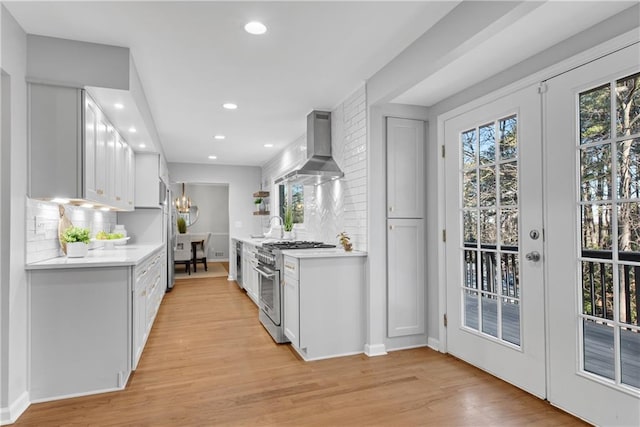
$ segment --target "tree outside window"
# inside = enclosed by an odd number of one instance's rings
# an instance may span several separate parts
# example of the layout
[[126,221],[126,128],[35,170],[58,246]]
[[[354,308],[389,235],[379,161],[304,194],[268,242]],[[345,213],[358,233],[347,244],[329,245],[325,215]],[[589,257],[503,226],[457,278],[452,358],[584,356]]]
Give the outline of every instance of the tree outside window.
[[301,184],[294,184],[288,183],[279,185],[279,214],[281,218],[284,218],[285,205],[290,205],[293,209],[293,224],[302,224],[304,221],[304,186]]

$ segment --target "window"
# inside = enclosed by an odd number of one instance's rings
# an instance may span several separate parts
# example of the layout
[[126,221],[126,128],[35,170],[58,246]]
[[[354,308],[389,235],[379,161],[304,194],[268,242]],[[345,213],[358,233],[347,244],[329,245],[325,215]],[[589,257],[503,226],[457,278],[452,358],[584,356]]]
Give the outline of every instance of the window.
[[293,210],[293,224],[302,224],[304,221],[304,186],[301,184],[281,184],[278,189],[279,197],[279,214],[281,218],[284,218],[285,206],[290,205]]

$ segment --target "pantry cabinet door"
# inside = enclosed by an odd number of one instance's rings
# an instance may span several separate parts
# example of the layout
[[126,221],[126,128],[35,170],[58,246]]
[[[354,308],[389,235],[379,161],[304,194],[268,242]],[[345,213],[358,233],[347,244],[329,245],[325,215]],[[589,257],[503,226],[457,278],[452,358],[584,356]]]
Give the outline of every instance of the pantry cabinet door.
[[422,218],[424,214],[424,163],[425,122],[418,120],[387,118],[387,218]]
[[422,219],[389,219],[387,234],[388,253],[387,258],[389,275],[387,292],[388,318],[388,337],[394,337],[421,334],[425,333],[425,249],[424,226]]

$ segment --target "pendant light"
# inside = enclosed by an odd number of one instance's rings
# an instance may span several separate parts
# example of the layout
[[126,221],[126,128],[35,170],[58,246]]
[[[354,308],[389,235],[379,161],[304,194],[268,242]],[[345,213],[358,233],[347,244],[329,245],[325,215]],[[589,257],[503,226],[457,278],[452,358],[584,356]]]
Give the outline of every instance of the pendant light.
[[191,199],[185,195],[185,183],[182,183],[182,196],[175,199],[175,205],[178,211],[182,213],[188,213],[190,212],[191,204]]

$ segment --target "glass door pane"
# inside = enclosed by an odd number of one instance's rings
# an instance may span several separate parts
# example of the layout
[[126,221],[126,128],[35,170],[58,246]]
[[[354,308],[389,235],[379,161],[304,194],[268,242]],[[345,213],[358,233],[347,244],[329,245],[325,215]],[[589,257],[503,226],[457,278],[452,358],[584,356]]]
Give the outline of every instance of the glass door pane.
[[621,78],[583,92],[578,95],[579,123],[579,140],[577,146],[580,167],[579,192],[581,251],[581,311],[582,369],[627,387],[640,388],[640,326],[638,322],[638,307],[640,300],[637,278],[640,270],[640,73]]
[[517,346],[521,345],[520,311],[519,222],[518,120],[516,114],[477,126],[460,134],[461,152],[462,205],[463,267],[463,281],[461,288],[463,315],[463,326],[483,336]]

